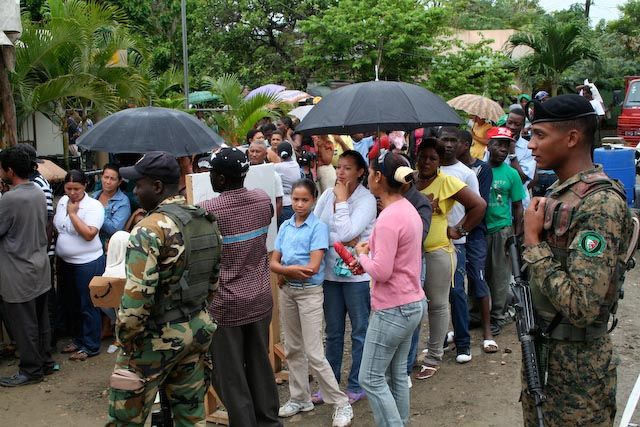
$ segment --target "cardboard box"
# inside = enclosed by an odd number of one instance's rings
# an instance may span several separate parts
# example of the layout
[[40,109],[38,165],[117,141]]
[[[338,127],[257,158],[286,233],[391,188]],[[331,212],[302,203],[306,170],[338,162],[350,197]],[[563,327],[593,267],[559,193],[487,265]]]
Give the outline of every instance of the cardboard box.
[[94,306],[96,307],[113,308],[118,308],[124,291],[126,279],[100,276],[95,276],[91,281],[89,285],[90,296]]

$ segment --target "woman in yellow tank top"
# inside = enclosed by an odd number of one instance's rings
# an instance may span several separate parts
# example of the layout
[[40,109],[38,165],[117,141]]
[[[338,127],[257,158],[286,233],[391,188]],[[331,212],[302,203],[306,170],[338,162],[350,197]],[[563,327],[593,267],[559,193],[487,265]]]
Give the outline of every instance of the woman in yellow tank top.
[[[449,323],[449,291],[452,286],[456,263],[455,250],[451,240],[458,239],[467,234],[466,223],[475,224],[484,211],[485,201],[462,182],[458,178],[439,172],[440,158],[445,154],[434,138],[426,138],[421,144],[418,150],[416,187],[431,200],[433,209],[431,225],[423,245],[426,261],[426,275],[424,289],[428,299],[429,335],[427,346],[428,355],[420,372],[416,375],[416,379],[425,379],[435,375],[441,362],[443,353],[443,344]],[[457,201],[465,207],[466,215],[458,224],[448,226],[447,216]]]

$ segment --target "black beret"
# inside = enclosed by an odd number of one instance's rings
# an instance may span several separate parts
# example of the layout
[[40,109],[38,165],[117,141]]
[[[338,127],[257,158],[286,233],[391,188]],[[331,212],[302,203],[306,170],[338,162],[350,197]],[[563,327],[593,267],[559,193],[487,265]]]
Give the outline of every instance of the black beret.
[[536,100],[528,102],[526,106],[526,114],[531,123],[554,122],[568,121],[588,116],[595,116],[597,115],[588,99],[576,94],[568,94],[554,97],[543,103]]

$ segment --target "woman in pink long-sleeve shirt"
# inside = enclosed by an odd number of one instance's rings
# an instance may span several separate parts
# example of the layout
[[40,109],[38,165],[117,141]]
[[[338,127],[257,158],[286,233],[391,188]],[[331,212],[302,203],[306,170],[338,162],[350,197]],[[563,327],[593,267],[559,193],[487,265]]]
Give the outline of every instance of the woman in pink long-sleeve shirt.
[[[367,331],[359,376],[359,382],[365,391],[377,425],[406,425],[409,418],[409,392],[406,374],[406,363],[413,332],[421,320],[426,304],[424,292],[420,283],[422,222],[413,205],[404,198],[401,192],[402,184],[410,182],[414,171],[405,166],[405,160],[399,155],[383,150],[378,158],[371,160],[368,182],[370,191],[381,200],[383,208],[369,240],[356,246],[359,262],[372,279],[371,303],[372,313]],[[386,372],[390,373],[388,384],[386,378]]]

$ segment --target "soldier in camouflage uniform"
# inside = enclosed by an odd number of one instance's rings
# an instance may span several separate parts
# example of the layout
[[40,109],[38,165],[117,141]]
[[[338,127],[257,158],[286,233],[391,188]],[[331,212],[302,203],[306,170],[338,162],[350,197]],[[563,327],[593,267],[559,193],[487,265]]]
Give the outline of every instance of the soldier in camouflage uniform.
[[[626,254],[630,243],[633,226],[623,189],[604,174],[601,167],[593,164],[591,157],[598,118],[587,100],[577,95],[564,95],[552,98],[543,104],[536,101],[528,105],[532,124],[532,138],[529,145],[540,169],[554,169],[559,180],[549,188],[546,197],[534,198],[525,213],[525,248],[522,257],[527,264],[536,319],[542,331],[536,342],[546,400],[542,405],[545,426],[612,426],[616,411],[616,368],[619,360],[614,353],[608,329],[609,318],[615,310],[626,266]],[[522,400],[525,426],[537,426],[534,400],[526,391],[525,380]]]
[[120,169],[122,177],[137,180],[135,191],[143,208],[150,213],[132,230],[127,250],[126,265],[127,280],[118,315],[116,334],[121,349],[117,357],[115,369],[128,369],[144,380],[144,386],[136,390],[110,389],[108,426],[142,426],[148,416],[159,386],[163,386],[169,399],[176,426],[204,425],[205,359],[216,326],[205,309],[212,298],[217,285],[221,238],[213,217],[200,208],[188,205],[183,197],[177,195],[180,169],[174,156],[161,152],[152,152],[146,154],[135,166]]

